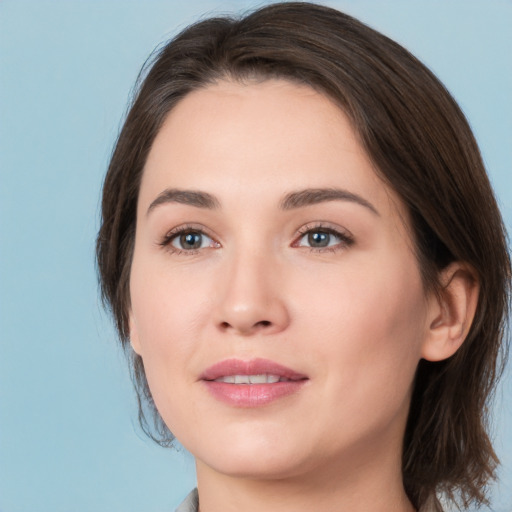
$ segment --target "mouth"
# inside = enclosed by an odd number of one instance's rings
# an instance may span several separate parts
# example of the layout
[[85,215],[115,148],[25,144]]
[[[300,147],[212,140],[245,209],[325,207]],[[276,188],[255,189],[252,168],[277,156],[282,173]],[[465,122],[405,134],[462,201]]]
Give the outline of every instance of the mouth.
[[208,368],[201,374],[200,379],[214,398],[235,407],[242,407],[246,408],[263,406],[282,398],[298,392],[309,379],[303,374],[269,360],[263,359],[255,359],[247,361],[236,359],[229,359],[220,362]]
[[231,384],[273,384],[279,382],[284,382],[292,380],[278,375],[268,374],[257,374],[255,375],[235,375],[223,376],[213,380],[216,382],[223,382]]

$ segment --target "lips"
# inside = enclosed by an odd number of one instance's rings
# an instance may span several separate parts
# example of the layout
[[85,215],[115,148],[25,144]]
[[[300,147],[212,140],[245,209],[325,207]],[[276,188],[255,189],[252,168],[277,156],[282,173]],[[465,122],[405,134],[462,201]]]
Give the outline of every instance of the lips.
[[299,391],[307,381],[308,377],[291,369],[266,359],[255,359],[247,361],[236,359],[229,359],[220,362],[208,368],[201,374],[200,379],[214,398],[235,407],[257,407],[265,405],[295,393]]

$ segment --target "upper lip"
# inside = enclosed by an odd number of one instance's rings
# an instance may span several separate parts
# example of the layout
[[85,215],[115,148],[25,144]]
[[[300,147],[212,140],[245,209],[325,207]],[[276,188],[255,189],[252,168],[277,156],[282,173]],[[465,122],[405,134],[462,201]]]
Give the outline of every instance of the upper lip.
[[266,374],[277,375],[292,380],[299,380],[306,379],[307,376],[282,365],[266,359],[259,358],[244,361],[244,360],[232,358],[221,361],[209,367],[200,375],[200,379],[211,381],[223,377],[233,375],[257,375]]

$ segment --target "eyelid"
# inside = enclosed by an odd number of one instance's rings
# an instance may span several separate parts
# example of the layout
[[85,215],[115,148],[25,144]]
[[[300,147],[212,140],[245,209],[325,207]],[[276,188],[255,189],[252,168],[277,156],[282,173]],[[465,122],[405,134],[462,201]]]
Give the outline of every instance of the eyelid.
[[[193,255],[204,249],[217,248],[221,246],[221,245],[215,236],[204,226],[200,224],[188,223],[175,227],[167,231],[163,237],[156,244],[174,254],[180,254]],[[198,233],[207,237],[213,241],[215,245],[214,247],[206,247],[195,249],[186,250],[177,248],[172,245],[172,241],[176,239],[180,235],[185,233]]]
[[[346,248],[352,245],[355,241],[354,237],[350,231],[338,225],[334,225],[330,222],[319,221],[306,224],[297,230],[296,235],[291,245],[292,247],[308,249],[313,252],[335,252]],[[174,227],[167,231],[163,237],[156,244],[174,254],[180,254],[193,255],[205,249],[219,248],[221,245],[216,236],[207,228],[204,225],[192,223],[188,223]],[[185,250],[173,246],[172,243],[178,236],[185,233],[199,233],[211,239],[215,245],[212,246]],[[312,247],[298,244],[307,233],[321,231],[334,235],[341,240],[338,244],[321,247]]]
[[[318,221],[313,223],[308,223],[297,230],[297,234],[291,247],[294,247],[308,249],[313,252],[333,252],[347,248],[354,244],[355,238],[349,230],[338,225],[334,225],[329,222]],[[299,245],[300,240],[306,235],[311,232],[315,232],[316,231],[320,231],[331,234],[337,237],[342,241],[338,244],[324,247],[312,247]]]

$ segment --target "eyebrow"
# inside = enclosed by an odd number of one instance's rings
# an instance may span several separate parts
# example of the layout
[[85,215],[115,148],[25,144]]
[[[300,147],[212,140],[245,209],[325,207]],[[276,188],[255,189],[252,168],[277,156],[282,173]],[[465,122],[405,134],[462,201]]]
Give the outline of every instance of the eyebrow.
[[[280,203],[280,209],[285,210],[291,210],[330,201],[346,201],[358,204],[366,208],[376,215],[380,215],[378,211],[370,202],[358,195],[343,189],[335,188],[311,188],[289,193],[284,197]],[[150,205],[146,214],[148,214],[157,207],[164,204],[173,203],[177,203],[211,210],[220,208],[220,202],[216,197],[206,192],[190,190],[174,189],[167,189],[160,193],[157,197]]]
[[346,201],[358,204],[368,209],[376,215],[380,215],[377,209],[368,201],[362,197],[356,194],[343,189],[335,188],[313,188],[289,193],[283,199],[280,204],[280,208],[284,210],[289,210],[331,201]]
[[216,209],[220,208],[220,203],[214,196],[208,193],[200,191],[175,189],[167,189],[160,193],[157,197],[150,205],[147,211],[148,214],[157,207],[164,204],[173,203],[177,203],[207,209]]

